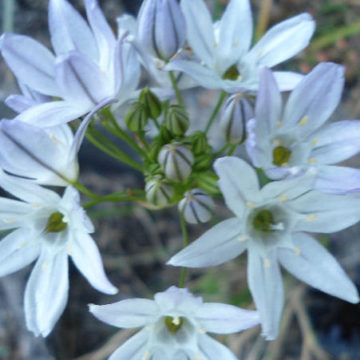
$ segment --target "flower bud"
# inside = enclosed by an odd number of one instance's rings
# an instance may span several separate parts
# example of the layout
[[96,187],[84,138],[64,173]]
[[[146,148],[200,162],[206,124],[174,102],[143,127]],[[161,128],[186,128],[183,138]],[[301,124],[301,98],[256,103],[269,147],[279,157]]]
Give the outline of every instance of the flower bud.
[[134,131],[135,132],[143,130],[146,125],[148,121],[148,114],[146,110],[145,105],[140,102],[135,102],[128,107],[125,114],[125,121],[127,126],[130,131]]
[[147,86],[141,93],[139,97],[139,101],[144,104],[144,105],[149,117],[153,118],[151,119],[156,119],[160,116],[162,109],[161,101],[159,99]]
[[186,39],[186,24],[184,16],[180,7],[176,0],[144,0],[138,16],[138,41],[142,47],[156,57],[166,61],[176,54],[178,50],[182,48]]
[[188,139],[192,144],[192,149],[194,154],[196,155],[200,155],[204,153],[205,152],[209,152],[209,148],[211,153],[211,148],[208,144],[206,134],[202,131],[194,131],[188,138]]
[[182,106],[176,105],[171,105],[167,110],[165,114],[165,125],[168,130],[173,134],[177,136],[183,135],[187,130],[189,127],[189,119],[188,115],[186,111]]
[[210,171],[206,171],[208,172],[202,172],[198,174],[197,174],[196,178],[197,184],[198,187],[204,190],[208,193],[212,195],[220,195],[221,193],[218,185],[218,181],[219,179],[216,174]]
[[171,199],[174,195],[174,190],[172,186],[163,182],[159,176],[157,176],[146,182],[145,188],[146,196],[147,201],[152,204],[160,207],[170,204]]
[[220,126],[224,136],[227,142],[231,144],[238,144],[244,141],[246,134],[245,130],[247,121],[254,117],[254,113],[252,107],[247,99],[238,94],[236,94],[229,97],[224,106],[220,122]]
[[179,143],[166,144],[168,145],[163,146],[159,153],[158,157],[158,161],[165,174],[166,178],[176,181],[182,181],[188,178],[191,172],[194,161],[194,157],[191,151],[185,146]]
[[206,192],[199,189],[194,189],[185,193],[184,198],[179,202],[178,207],[179,211],[183,214],[185,221],[192,224],[204,223],[210,220],[213,215],[215,207],[214,201],[212,199]]

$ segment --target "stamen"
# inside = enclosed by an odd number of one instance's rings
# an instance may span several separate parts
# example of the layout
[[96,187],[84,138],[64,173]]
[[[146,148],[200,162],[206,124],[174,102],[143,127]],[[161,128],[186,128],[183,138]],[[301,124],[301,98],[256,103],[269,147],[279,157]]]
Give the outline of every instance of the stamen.
[[151,353],[148,351],[146,351],[143,356],[142,359],[142,360],[146,360],[150,358],[149,357],[151,356]]
[[312,142],[312,146],[316,146],[320,139],[318,138],[314,138]]
[[293,249],[296,254],[296,255],[300,256],[301,254],[301,252],[299,248],[295,247]]
[[237,40],[235,40],[233,44],[233,48],[234,46],[235,48],[239,45],[239,41]]
[[284,195],[281,195],[279,199],[281,201],[279,202],[284,202],[288,200],[288,196],[286,194],[282,194]]
[[315,221],[318,217],[318,215],[316,214],[314,214],[306,217],[306,221],[311,222]]
[[247,241],[247,237],[246,236],[242,236],[237,239],[241,242]]
[[303,126],[306,125],[307,121],[308,123],[309,118],[310,117],[306,115],[306,116],[303,117],[299,123],[299,126]]
[[271,263],[269,259],[267,258],[265,258],[264,261],[264,266],[265,268],[269,268],[271,265]]
[[276,224],[272,224],[270,225],[270,229],[274,231],[283,231],[285,229],[284,224],[280,222],[281,223]]
[[311,158],[307,161],[310,163],[317,163],[317,159],[315,158]]
[[247,202],[246,204],[249,209],[254,209],[255,207],[255,205],[251,202]]
[[276,124],[279,129],[282,125],[282,122],[281,121],[277,121],[277,123]]

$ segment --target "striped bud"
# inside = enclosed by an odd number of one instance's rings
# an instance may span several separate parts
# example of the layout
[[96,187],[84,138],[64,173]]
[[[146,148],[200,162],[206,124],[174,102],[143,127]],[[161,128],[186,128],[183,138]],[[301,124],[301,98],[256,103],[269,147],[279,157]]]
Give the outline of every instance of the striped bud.
[[220,122],[220,126],[224,136],[227,142],[231,144],[238,144],[242,143],[245,139],[246,135],[246,122],[254,117],[254,112],[252,107],[248,100],[240,95],[236,94],[229,97],[224,106]]
[[204,191],[199,189],[194,189],[185,193],[184,198],[179,202],[178,207],[179,211],[183,214],[185,221],[192,224],[204,223],[210,220],[213,215],[215,207],[215,204],[211,197]]
[[140,9],[138,17],[138,21],[137,40],[144,49],[160,59],[167,61],[173,56],[184,46],[186,38],[186,24],[184,16],[180,7],[176,0],[144,0]]
[[186,111],[182,106],[176,105],[171,105],[167,110],[165,114],[165,125],[168,130],[174,135],[179,136],[185,134],[185,133],[189,127],[189,123],[190,124],[188,115]]
[[159,153],[158,157],[158,161],[167,178],[176,181],[183,181],[188,178],[191,173],[193,162],[194,164],[194,157],[191,151],[185,146],[179,143],[166,144],[168,145],[163,146]]
[[139,99],[140,102],[143,103],[148,114],[148,116],[155,120],[160,116],[162,109],[161,101],[159,99],[147,86],[140,94]]
[[174,188],[170,185],[163,182],[160,177],[155,177],[150,180],[146,182],[145,188],[146,196],[147,201],[152,204],[160,207],[168,205],[171,203],[171,199],[174,195]]
[[146,125],[148,121],[148,114],[146,110],[145,105],[140,102],[135,102],[128,107],[125,114],[125,121],[128,128],[131,131],[137,132],[138,131],[142,131]]

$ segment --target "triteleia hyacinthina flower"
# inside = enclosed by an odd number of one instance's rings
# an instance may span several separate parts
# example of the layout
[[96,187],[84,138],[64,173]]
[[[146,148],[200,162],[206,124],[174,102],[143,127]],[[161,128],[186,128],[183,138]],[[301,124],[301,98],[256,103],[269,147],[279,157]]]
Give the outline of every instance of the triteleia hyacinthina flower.
[[68,258],[70,257],[78,269],[96,290],[109,294],[114,294],[118,291],[109,281],[105,275],[99,251],[94,241],[89,234],[94,231],[92,223],[80,205],[79,193],[73,187],[67,187],[62,198],[56,193],[28,181],[10,176],[0,171],[0,185],[5,190],[23,201],[5,198],[0,198],[0,230],[13,230],[0,241],[0,276],[5,276],[21,269],[36,260],[36,262],[26,286],[24,300],[26,322],[27,328],[37,336],[47,336],[52,330],[64,310],[67,303],[69,286],[69,279]]
[[[52,45],[55,51],[55,55],[38,42],[26,36],[6,33],[1,36],[0,47],[2,55],[10,68],[20,82],[37,92],[44,95],[59,98],[60,100],[46,102],[30,108],[20,113],[19,120],[39,126],[49,127],[68,122],[88,113],[100,104],[105,103],[111,98],[115,98],[122,102],[127,100],[137,85],[140,74],[140,68],[134,50],[129,48],[129,44],[124,44],[123,38],[116,39],[101,10],[96,0],[84,0],[89,24],[81,16],[66,0],[51,0],[49,4],[49,25]],[[131,89],[127,87],[130,83],[127,77],[131,75]]]
[[[308,14],[304,13],[281,22],[269,29],[259,41],[250,49],[253,35],[253,25],[250,4],[249,0],[231,0],[219,22],[213,24],[209,10],[203,0],[181,0],[181,7],[185,16],[187,29],[187,40],[196,57],[194,60],[173,59],[164,69],[168,70],[175,70],[183,72],[190,76],[200,85],[207,88],[220,89],[231,92],[239,90],[248,91],[257,91],[258,85],[260,68],[264,66],[272,67],[294,56],[307,46],[313,34],[315,27],[312,17]],[[293,88],[302,77],[298,74],[287,72],[276,72],[275,75],[281,90],[288,90]]]
[[246,250],[248,251],[248,284],[261,318],[263,336],[270,340],[277,337],[284,299],[280,265],[296,277],[321,291],[356,304],[359,300],[357,289],[342,269],[334,257],[313,238],[304,232],[327,233],[337,232],[360,221],[360,196],[335,195],[312,191],[313,176],[311,173],[294,179],[272,182],[260,189],[256,173],[245,161],[235,157],[225,157],[215,161],[215,169],[219,177],[219,185],[229,209],[234,213],[235,217],[221,222],[206,232],[199,238],[170,259],[168,264],[176,266],[197,267],[215,266],[235,258]]
[[186,38],[186,26],[185,19],[177,0],[144,0],[139,12],[138,18],[137,39],[141,47],[148,52],[162,60],[167,61],[172,57],[184,46]]
[[268,177],[272,179],[277,179],[302,173],[312,166],[318,171],[314,187],[325,192],[340,193],[360,190],[360,170],[343,166],[332,165],[347,159],[360,151],[360,120],[346,120],[325,124],[340,102],[344,81],[345,67],[331,63],[320,63],[307,75],[303,79],[291,93],[285,105],[283,105],[281,95],[273,75],[269,69],[264,68],[261,74],[260,87],[257,99],[255,118],[248,123],[247,151],[254,165],[263,169]]
[[230,305],[218,303],[204,303],[201,297],[196,297],[187,290],[172,286],[168,290],[155,294],[154,300],[137,298],[124,300],[111,304],[100,306],[90,304],[90,312],[100,320],[114,326],[122,328],[134,328],[139,327],[143,328],[115,351],[108,360],[131,360],[139,359],[170,360],[185,359],[208,360],[236,360],[235,355],[226,347],[209,336],[207,332],[218,334],[228,334],[238,332],[259,324],[258,312],[246,310]]

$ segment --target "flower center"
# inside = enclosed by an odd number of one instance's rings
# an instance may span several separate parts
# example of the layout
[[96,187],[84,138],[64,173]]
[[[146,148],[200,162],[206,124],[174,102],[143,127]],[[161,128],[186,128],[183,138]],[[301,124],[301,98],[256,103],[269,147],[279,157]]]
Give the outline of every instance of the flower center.
[[264,232],[274,232],[276,227],[276,225],[274,222],[273,214],[268,210],[262,210],[257,213],[253,219],[253,226],[256,230]]
[[289,160],[291,156],[291,151],[287,148],[282,146],[278,146],[273,149],[273,164],[278,166],[282,166],[287,165]]
[[175,334],[179,331],[178,330],[182,327],[184,321],[182,317],[174,317],[169,316],[165,317],[165,324],[167,327],[170,333]]
[[53,212],[48,219],[47,224],[45,228],[45,232],[48,233],[57,233],[62,231],[66,229],[67,225],[67,223],[63,221],[64,215],[59,212]]
[[238,80],[240,74],[236,65],[232,65],[232,66],[228,68],[222,76],[222,79],[231,80]]

